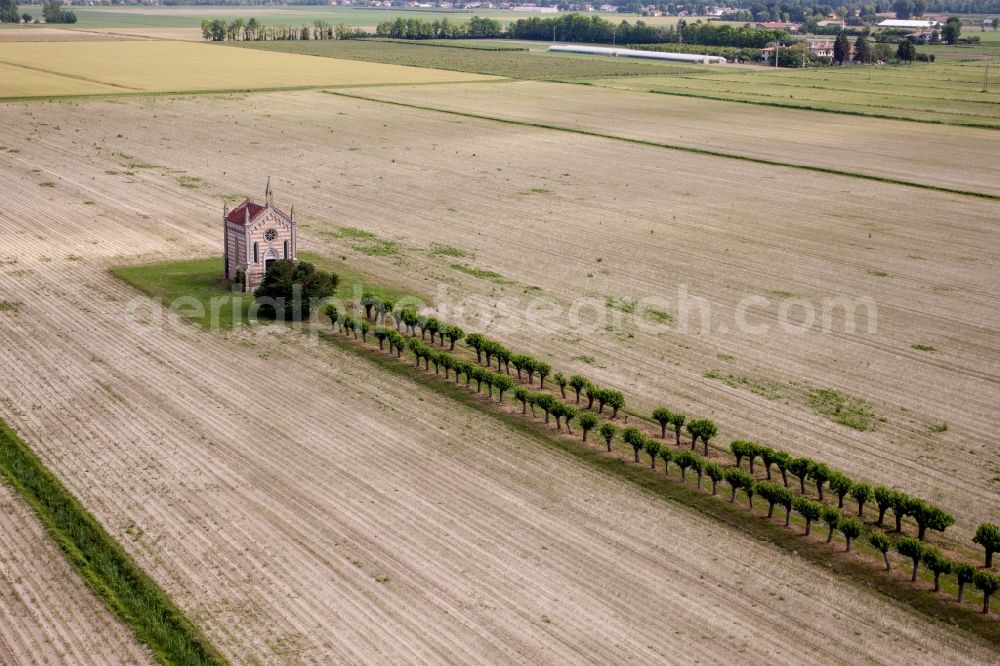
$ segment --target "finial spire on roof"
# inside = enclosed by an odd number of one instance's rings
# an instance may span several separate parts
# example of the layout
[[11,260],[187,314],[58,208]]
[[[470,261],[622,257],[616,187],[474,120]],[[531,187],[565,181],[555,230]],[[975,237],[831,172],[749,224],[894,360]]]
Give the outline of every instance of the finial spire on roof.
[[265,193],[266,205],[272,205],[272,193],[270,181],[270,176],[268,176],[267,181]]

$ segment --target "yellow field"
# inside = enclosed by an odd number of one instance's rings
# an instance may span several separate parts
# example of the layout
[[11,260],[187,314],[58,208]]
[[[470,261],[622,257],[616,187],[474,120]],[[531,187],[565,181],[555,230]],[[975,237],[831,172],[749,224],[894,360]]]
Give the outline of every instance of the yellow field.
[[79,95],[84,94],[111,94],[123,92],[122,88],[117,88],[100,83],[72,78],[55,74],[0,63],[0,98],[31,96]]
[[398,83],[431,83],[482,80],[494,77],[430,69],[227,48],[210,45],[175,42],[69,42],[65,43],[0,43],[0,96],[11,97],[112,93],[117,92],[154,92],[281,88]]

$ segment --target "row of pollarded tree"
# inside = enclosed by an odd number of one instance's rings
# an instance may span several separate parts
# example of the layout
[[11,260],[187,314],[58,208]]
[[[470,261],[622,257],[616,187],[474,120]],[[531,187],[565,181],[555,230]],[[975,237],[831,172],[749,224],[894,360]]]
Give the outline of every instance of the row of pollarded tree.
[[[821,520],[828,526],[827,542],[838,530],[845,538],[847,551],[864,532],[864,506],[874,502],[880,511],[875,525],[882,528],[887,510],[893,510],[897,534],[902,532],[904,518],[911,517],[917,522],[918,538],[901,537],[894,544],[900,555],[914,559],[913,580],[922,561],[934,575],[936,592],[941,575],[955,573],[960,601],[966,583],[971,582],[984,593],[984,611],[988,611],[990,595],[1000,586],[1000,579],[990,569],[993,552],[1000,550],[1000,528],[988,523],[981,526],[974,541],[986,549],[986,570],[978,571],[970,565],[948,559],[938,549],[924,543],[927,529],[944,532],[954,519],[937,507],[893,489],[852,482],[847,476],[811,459],[793,457],[788,453],[745,440],[734,440],[729,447],[734,463],[709,460],[709,442],[719,433],[715,423],[707,419],[689,419],[684,414],[662,407],[653,411],[652,421],[659,425],[659,440],[641,423],[623,428],[613,423],[626,403],[620,391],[600,387],[580,375],[553,374],[550,365],[526,355],[516,354],[500,343],[481,334],[465,332],[434,317],[423,316],[414,307],[396,307],[394,303],[367,293],[360,302],[365,315],[352,316],[329,304],[322,310],[336,329],[365,343],[370,332],[376,339],[380,348],[398,356],[411,353],[416,366],[460,383],[464,376],[465,386],[492,399],[495,391],[501,404],[509,391],[521,406],[521,414],[536,416],[539,409],[547,425],[554,419],[556,430],[572,434],[574,419],[587,443],[589,433],[596,430],[610,452],[618,435],[633,451],[635,464],[640,464],[642,453],[648,455],[652,470],[660,460],[667,475],[672,462],[686,483],[688,471],[696,475],[699,490],[706,475],[711,481],[712,496],[717,494],[720,481],[729,485],[731,503],[742,493],[752,510],[755,496],[768,503],[768,519],[778,506],[785,509],[785,525],[789,527],[793,510],[803,517],[807,536],[813,522]],[[883,554],[886,564],[893,539],[875,528],[868,533],[868,542]],[[844,498],[851,497],[858,505],[857,516],[843,514]],[[825,504],[827,489],[837,496],[837,506]],[[789,488],[789,473],[798,479],[798,495]],[[807,496],[807,481],[816,488],[816,499]],[[683,449],[682,434],[686,429],[691,447]],[[781,483],[771,480],[774,469],[781,474]],[[610,406],[609,422],[600,420]],[[703,445],[700,455],[695,451],[700,440]],[[766,475],[763,479],[756,477],[758,469]],[[391,312],[393,325],[386,324]],[[746,458],[749,471],[742,469]],[[548,390],[544,382],[551,377]]]

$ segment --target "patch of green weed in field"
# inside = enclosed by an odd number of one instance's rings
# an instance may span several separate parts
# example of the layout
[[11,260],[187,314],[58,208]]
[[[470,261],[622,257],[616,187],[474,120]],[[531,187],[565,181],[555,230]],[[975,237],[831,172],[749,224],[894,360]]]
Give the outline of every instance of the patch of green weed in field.
[[860,431],[869,431],[874,429],[876,420],[874,413],[874,408],[862,399],[848,396],[839,391],[832,389],[817,389],[810,392],[808,398],[810,406],[819,414],[826,417],[835,422]]
[[511,284],[511,281],[503,277],[500,273],[493,271],[474,267],[467,264],[457,263],[449,265],[453,269],[475,277],[488,280],[498,284]]
[[776,400],[782,397],[781,391],[783,387],[779,382],[763,378],[753,377],[746,375],[740,375],[712,370],[704,374],[706,378],[714,379],[723,381],[729,386],[733,388],[740,388],[748,390],[752,393],[762,396],[769,400]]

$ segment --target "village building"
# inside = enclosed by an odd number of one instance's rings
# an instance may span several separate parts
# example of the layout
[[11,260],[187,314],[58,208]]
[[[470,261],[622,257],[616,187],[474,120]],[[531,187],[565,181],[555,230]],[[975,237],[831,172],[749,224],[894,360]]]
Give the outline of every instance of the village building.
[[280,259],[296,260],[296,224],[293,206],[288,215],[273,206],[273,195],[268,177],[263,205],[249,198],[231,210],[224,202],[223,215],[224,237],[224,262],[226,278],[240,284],[245,292],[254,291],[260,284],[266,272],[274,262]]

